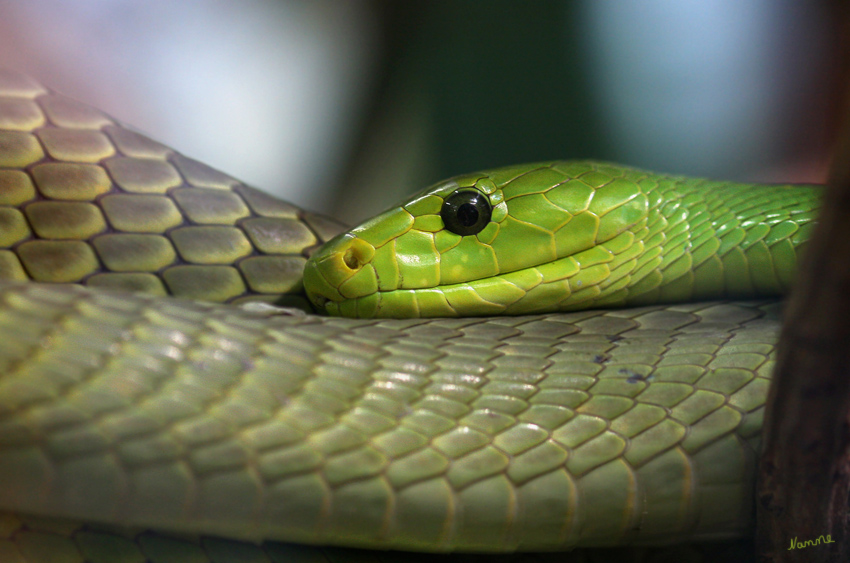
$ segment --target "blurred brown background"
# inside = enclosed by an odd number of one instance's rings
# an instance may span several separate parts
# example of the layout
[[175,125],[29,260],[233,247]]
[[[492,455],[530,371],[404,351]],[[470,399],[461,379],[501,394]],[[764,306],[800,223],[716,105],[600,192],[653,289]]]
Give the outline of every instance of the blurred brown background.
[[54,89],[98,107],[183,152],[299,204],[354,222],[447,175],[523,161],[592,157],[663,171],[741,180],[824,182],[844,82],[842,22],[846,14],[844,3],[761,0],[589,0],[532,2],[444,0],[419,3],[357,0],[194,0],[189,2],[109,0],[0,0],[0,64],[30,73]]

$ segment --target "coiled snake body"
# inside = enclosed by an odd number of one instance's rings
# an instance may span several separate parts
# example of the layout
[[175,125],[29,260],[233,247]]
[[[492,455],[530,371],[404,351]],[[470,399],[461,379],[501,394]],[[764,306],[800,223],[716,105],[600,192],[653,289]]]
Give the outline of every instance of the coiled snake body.
[[[233,306],[254,299],[307,307],[300,278],[308,255],[340,230],[334,222],[272,198],[121,126],[96,110],[56,95],[21,74],[0,74],[0,279],[0,410],[0,511],[0,560],[54,561],[276,561],[320,556],[317,552],[261,540],[419,551],[528,551],[725,538],[743,535],[751,524],[754,464],[778,326],[776,301],[699,301],[777,295],[787,288],[819,203],[819,189],[811,186],[747,186],[663,176],[591,161],[544,163],[464,176],[442,183],[325,246],[311,258],[305,282],[309,298],[326,312],[366,317],[411,316],[405,319],[347,319]],[[457,193],[474,193],[453,208],[468,204],[453,231],[447,202]]]

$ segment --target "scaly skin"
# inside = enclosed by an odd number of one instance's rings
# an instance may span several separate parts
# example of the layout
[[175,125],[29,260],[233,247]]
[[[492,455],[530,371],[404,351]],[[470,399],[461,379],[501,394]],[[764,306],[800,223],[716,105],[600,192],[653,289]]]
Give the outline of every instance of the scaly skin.
[[[411,317],[511,315],[714,298],[744,298],[782,295],[790,286],[800,250],[808,239],[821,193],[819,186],[739,184],[660,175],[614,165],[582,161],[567,161],[516,166],[453,178],[425,190],[407,202],[328,242],[307,264],[305,275],[308,297],[328,314],[357,317]],[[492,219],[480,233],[463,237],[444,229],[440,214],[444,199],[459,189],[474,189],[487,196],[493,207]]]
[[[751,526],[754,463],[779,319],[776,303],[704,303],[530,316],[451,319],[365,320],[291,316],[159,297],[165,293],[209,301],[268,300],[285,291],[289,303],[304,305],[298,273],[308,253],[333,233],[332,223],[271,198],[118,125],[100,112],[58,96],[19,74],[0,72],[0,279],[0,340],[0,511],[0,552],[2,561],[268,561],[361,558],[365,554],[277,544],[284,541],[437,551],[456,549],[490,551],[561,549],[573,546],[682,541],[740,536]],[[794,233],[753,235],[763,228],[745,219],[717,235],[745,230],[744,258],[762,241],[769,254],[788,240],[803,243],[810,213]],[[592,550],[551,556],[552,561],[644,560],[657,552]],[[689,547],[664,555],[679,560],[701,560]],[[677,264],[687,251],[662,252],[661,265]],[[148,291],[152,296],[109,292],[110,288]],[[90,287],[58,286],[24,281],[77,283]],[[432,218],[410,223],[434,229]],[[729,557],[708,546],[707,557]],[[695,236],[690,256],[700,255]]]

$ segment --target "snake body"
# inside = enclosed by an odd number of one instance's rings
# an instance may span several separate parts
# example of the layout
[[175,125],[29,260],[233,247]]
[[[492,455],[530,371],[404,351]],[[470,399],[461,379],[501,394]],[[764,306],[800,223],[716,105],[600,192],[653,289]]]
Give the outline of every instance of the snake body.
[[[309,559],[317,553],[262,540],[420,551],[508,551],[676,542],[741,536],[751,526],[755,459],[779,321],[776,301],[701,302],[614,309],[614,305],[658,300],[753,297],[786,289],[820,200],[817,187],[757,187],[662,176],[611,165],[583,162],[545,163],[459,177],[436,186],[313,253],[305,282],[310,300],[334,314],[425,317],[349,319],[233,307],[254,299],[307,307],[300,276],[309,255],[341,229],[332,221],[285,204],[123,127],[98,111],[58,95],[16,72],[0,74],[0,257],[0,321],[0,511],[0,555],[24,561],[215,561]],[[481,190],[493,206],[493,228],[482,235],[441,235],[439,208],[460,188]],[[609,308],[564,313],[583,304]]]

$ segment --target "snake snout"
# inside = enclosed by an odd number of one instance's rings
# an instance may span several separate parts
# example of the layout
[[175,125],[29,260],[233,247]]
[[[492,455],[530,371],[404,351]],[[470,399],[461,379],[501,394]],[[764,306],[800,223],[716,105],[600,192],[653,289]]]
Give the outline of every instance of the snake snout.
[[337,303],[373,294],[378,290],[376,273],[371,263],[375,253],[374,247],[355,235],[348,233],[331,240],[308,260],[304,273],[304,286],[306,294],[315,307],[323,311],[332,312],[333,307],[328,307],[329,303]]

